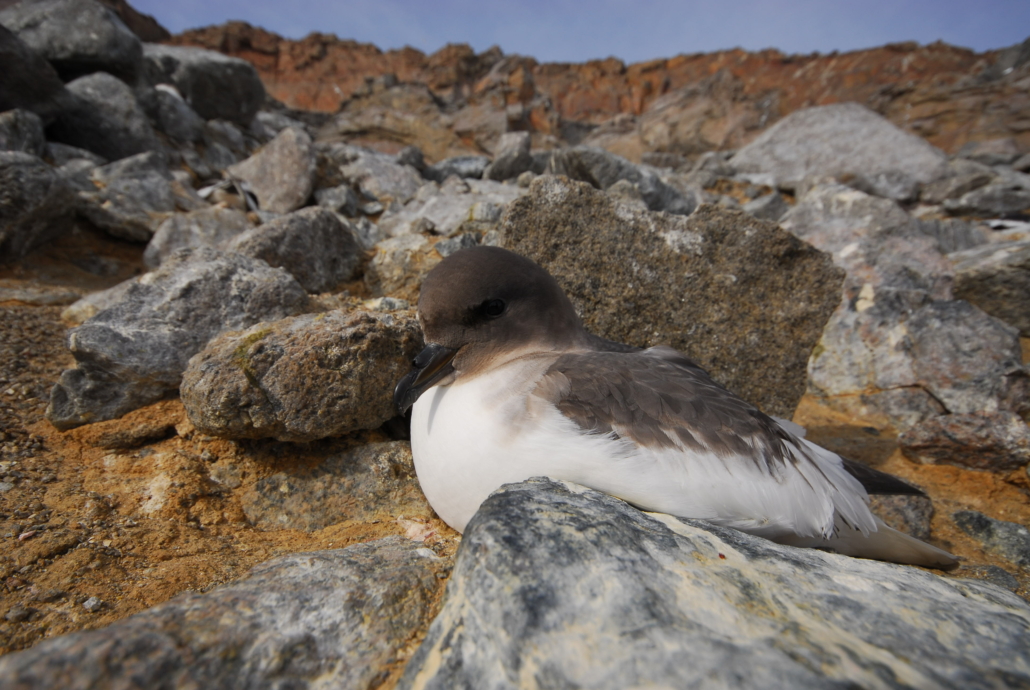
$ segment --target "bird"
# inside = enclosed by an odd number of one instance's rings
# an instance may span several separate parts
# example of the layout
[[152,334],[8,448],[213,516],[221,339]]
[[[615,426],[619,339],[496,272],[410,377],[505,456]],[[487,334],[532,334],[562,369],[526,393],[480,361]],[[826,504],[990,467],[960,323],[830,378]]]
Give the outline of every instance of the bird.
[[818,548],[858,557],[946,569],[958,563],[952,554],[889,527],[869,510],[869,493],[922,493],[919,489],[887,474],[844,458],[807,440],[800,426],[769,416],[716,382],[704,369],[677,350],[664,346],[641,348],[611,341],[588,332],[559,283],[535,261],[500,247],[480,246],[461,249],[439,262],[423,280],[416,308],[426,345],[394,390],[394,402],[402,415],[411,407],[410,440],[417,478],[430,505],[447,525],[462,533],[481,504],[500,486],[539,476],[576,483],[623,500],[641,510],[703,520],[789,545]]

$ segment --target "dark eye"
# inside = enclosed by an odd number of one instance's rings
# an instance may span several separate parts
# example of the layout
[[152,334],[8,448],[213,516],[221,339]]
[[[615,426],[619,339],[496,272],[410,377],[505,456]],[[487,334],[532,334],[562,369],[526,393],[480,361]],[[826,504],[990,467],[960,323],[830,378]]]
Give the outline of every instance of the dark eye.
[[499,299],[493,299],[484,303],[483,308],[486,316],[492,318],[498,317],[505,311],[506,305],[504,301]]

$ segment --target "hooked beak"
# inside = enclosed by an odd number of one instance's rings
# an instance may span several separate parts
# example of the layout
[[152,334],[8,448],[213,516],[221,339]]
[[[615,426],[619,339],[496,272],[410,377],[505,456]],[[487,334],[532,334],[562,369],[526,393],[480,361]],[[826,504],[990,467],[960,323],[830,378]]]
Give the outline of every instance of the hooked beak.
[[435,344],[428,344],[413,361],[413,370],[404,376],[398,383],[394,392],[394,403],[401,416],[412,406],[424,391],[431,387],[454,370],[450,363],[456,354],[458,350]]

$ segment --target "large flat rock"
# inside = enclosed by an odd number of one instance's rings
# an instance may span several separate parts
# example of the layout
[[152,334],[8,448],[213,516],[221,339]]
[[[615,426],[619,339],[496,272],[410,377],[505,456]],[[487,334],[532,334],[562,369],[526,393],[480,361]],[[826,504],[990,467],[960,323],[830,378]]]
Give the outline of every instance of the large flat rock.
[[588,330],[605,338],[638,346],[667,345],[683,352],[707,369],[718,382],[769,413],[789,419],[804,390],[807,359],[839,301],[843,271],[834,267],[829,256],[768,222],[706,204],[687,217],[637,210],[617,203],[589,185],[544,175],[533,182],[527,195],[513,202],[502,222],[503,246],[537,261],[557,279],[582,316]]
[[539,479],[503,487],[484,503],[463,536],[443,608],[405,672],[399,688],[764,688],[979,688],[1022,687],[1030,683],[1030,605],[1012,593],[981,581],[947,579],[921,569],[784,546],[700,521],[643,513],[616,499],[575,485]]

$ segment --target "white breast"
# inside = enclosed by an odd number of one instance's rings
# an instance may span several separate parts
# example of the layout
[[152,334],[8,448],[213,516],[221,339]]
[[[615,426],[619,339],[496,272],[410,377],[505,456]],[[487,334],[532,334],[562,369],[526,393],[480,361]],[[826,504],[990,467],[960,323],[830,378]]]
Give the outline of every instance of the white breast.
[[647,510],[707,520],[771,538],[792,534],[815,536],[832,527],[835,507],[840,507],[842,488],[847,503],[855,503],[866,516],[863,488],[840,468],[839,457],[801,440],[822,454],[814,465],[808,460],[775,479],[748,459],[674,449],[649,449],[610,435],[586,434],[552,405],[531,393],[554,357],[522,358],[465,382],[431,388],[414,404],[411,427],[413,456],[418,478],[427,499],[442,519],[461,532],[481,504],[499,486],[540,475],[570,481],[614,495]]

